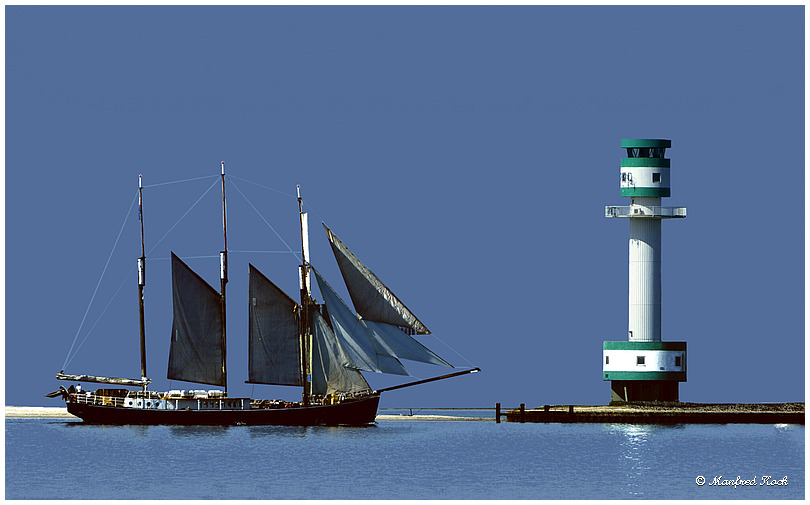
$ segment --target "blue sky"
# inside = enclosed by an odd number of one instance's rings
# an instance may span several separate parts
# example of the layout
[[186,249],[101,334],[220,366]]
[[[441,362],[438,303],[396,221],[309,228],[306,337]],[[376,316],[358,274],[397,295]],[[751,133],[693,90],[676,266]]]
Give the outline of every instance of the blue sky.
[[[606,403],[610,385],[601,380],[601,341],[627,338],[627,221],[605,219],[603,206],[624,204],[618,188],[621,138],[671,138],[672,196],[664,204],[688,207],[687,219],[663,223],[663,339],[688,341],[688,382],[680,386],[682,402],[775,402],[804,400],[804,6],[789,7],[96,7],[8,6],[6,10],[6,405],[57,405],[42,396],[60,385],[53,377],[63,366],[120,229],[122,235],[77,339],[84,343],[65,371],[137,378],[139,370],[135,261],[140,254],[136,208],[128,212],[142,173],[145,189],[146,248],[149,253],[146,294],[148,370],[155,389],[197,387],[165,379],[171,318],[169,250],[183,257],[216,255],[222,247],[219,189],[214,187],[163,241],[157,242],[215,180],[224,159],[228,170],[229,247],[235,251],[286,251],[268,224],[298,251],[296,185],[300,183],[312,224],[312,263],[346,296],[320,221],[324,221],[434,332],[421,341],[456,366],[480,365],[482,373],[385,394],[381,406],[472,406]],[[290,254],[233,252],[230,257],[229,310],[229,374],[231,395],[295,399],[299,389],[246,385],[246,312],[248,260],[294,296],[297,260]],[[201,258],[188,263],[217,287],[217,259]],[[374,388],[394,384],[399,379],[371,374],[367,378]],[[405,364],[420,379],[445,370]],[[207,176],[212,178],[171,185],[158,184]]]

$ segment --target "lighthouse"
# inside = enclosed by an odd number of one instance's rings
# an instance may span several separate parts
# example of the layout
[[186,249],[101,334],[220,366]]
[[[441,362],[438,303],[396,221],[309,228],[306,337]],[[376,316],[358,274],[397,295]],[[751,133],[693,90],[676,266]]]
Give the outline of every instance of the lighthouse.
[[686,382],[686,341],[663,341],[661,333],[661,233],[663,220],[686,218],[686,207],[665,207],[661,205],[662,198],[671,197],[670,160],[666,157],[666,149],[671,147],[671,141],[663,139],[623,139],[620,146],[627,151],[627,157],[621,160],[620,181],[621,196],[629,199],[629,205],[605,207],[605,216],[611,218],[629,218],[629,284],[627,341],[604,341],[603,346],[603,380],[611,382],[611,403],[646,401],[678,402],[679,382]]

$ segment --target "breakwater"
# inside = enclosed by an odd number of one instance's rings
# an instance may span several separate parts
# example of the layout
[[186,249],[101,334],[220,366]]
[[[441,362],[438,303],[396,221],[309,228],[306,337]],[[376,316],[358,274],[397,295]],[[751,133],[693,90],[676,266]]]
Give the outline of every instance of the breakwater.
[[662,403],[607,405],[603,406],[569,405],[546,405],[536,408],[526,409],[524,404],[519,408],[501,410],[500,405],[496,405],[496,419],[499,423],[502,417],[508,422],[565,423],[619,423],[642,424],[721,424],[734,423],[757,424],[805,424],[805,411],[803,402],[790,403],[720,404],[685,403]]

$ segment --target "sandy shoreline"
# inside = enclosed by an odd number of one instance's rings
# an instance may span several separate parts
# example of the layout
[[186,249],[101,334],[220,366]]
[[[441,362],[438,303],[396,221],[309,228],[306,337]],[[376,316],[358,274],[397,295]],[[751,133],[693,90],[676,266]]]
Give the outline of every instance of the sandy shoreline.
[[376,421],[494,421],[494,417],[490,418],[478,417],[443,416],[438,415],[376,415]]
[[66,407],[25,407],[5,406],[5,418],[71,418],[76,419],[76,417],[68,413]]

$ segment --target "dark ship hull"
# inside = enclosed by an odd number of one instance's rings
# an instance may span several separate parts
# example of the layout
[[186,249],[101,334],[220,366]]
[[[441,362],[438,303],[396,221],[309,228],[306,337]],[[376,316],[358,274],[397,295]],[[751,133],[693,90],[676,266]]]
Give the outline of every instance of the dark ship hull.
[[146,409],[67,402],[68,412],[80,418],[86,423],[116,425],[217,425],[221,426],[240,425],[282,425],[305,426],[330,425],[368,425],[375,421],[380,394],[374,394],[362,398],[349,400],[336,404],[324,405],[295,406],[287,408],[265,408],[206,410],[176,410]]

